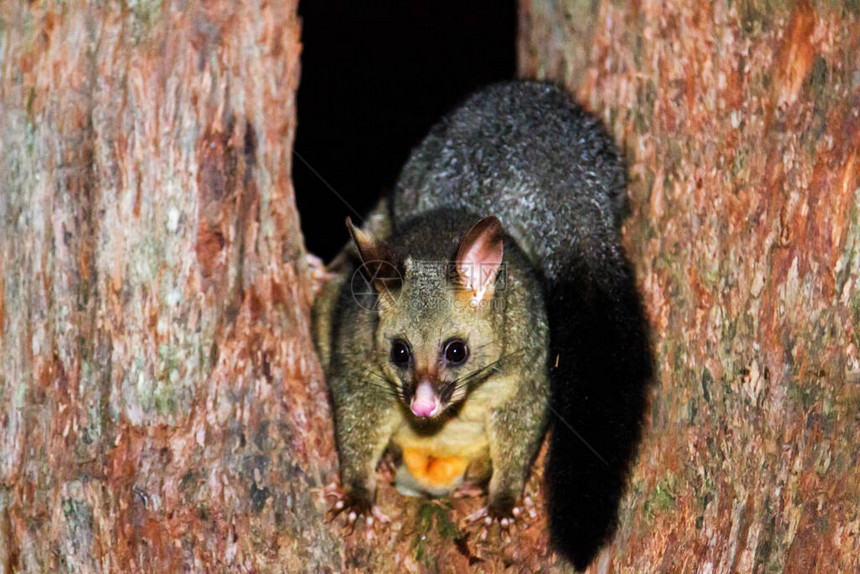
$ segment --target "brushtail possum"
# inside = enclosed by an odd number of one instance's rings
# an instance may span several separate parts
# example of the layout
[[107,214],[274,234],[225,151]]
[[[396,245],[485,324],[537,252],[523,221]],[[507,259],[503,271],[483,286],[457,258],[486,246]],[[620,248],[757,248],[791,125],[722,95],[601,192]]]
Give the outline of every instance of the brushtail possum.
[[347,221],[352,240],[330,268],[335,277],[325,285],[315,304],[315,337],[332,395],[343,490],[348,503],[359,510],[372,508],[376,487],[376,466],[387,447],[398,452],[397,489],[404,494],[441,496],[467,482],[487,482],[489,515],[507,517],[520,499],[529,470],[549,426],[551,432],[546,475],[551,534],[554,547],[579,567],[587,565],[614,529],[619,501],[639,437],[652,367],[646,324],[631,270],[619,242],[619,228],[626,201],[626,172],[617,150],[599,120],[574,104],[562,89],[542,82],[518,81],[493,85],[479,92],[441,120],[411,154],[394,189],[359,230]]

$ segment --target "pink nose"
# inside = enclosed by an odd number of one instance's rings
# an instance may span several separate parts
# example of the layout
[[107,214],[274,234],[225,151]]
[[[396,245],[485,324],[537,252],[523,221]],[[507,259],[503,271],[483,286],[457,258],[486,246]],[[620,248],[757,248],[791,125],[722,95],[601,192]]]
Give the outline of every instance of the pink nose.
[[430,417],[435,415],[437,407],[433,402],[428,403],[424,402],[413,401],[412,407],[412,411],[416,416],[421,417]]
[[432,388],[431,384],[426,381],[422,381],[417,387],[411,405],[411,409],[414,415],[418,417],[431,417],[437,414],[440,405],[438,398]]

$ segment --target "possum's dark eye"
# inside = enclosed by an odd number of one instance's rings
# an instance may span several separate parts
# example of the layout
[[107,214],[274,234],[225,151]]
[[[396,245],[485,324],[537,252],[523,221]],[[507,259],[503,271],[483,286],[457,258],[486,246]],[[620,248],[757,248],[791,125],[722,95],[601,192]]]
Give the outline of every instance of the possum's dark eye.
[[411,355],[410,349],[408,343],[401,339],[396,339],[392,342],[391,353],[391,361],[399,367],[404,367],[408,365]]
[[468,348],[465,342],[460,339],[452,339],[445,344],[444,351],[446,361],[451,364],[462,364],[468,357]]

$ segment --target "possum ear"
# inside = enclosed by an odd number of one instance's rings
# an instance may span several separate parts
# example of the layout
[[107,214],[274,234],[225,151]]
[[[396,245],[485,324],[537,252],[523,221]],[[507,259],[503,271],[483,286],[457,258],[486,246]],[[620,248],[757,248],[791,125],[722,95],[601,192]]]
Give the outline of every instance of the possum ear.
[[471,292],[473,300],[479,301],[492,298],[495,280],[502,266],[503,252],[503,230],[499,221],[494,215],[479,220],[463,237],[457,252],[455,264],[459,283],[465,289]]
[[370,233],[354,227],[351,218],[347,217],[346,224],[352,239],[358,251],[362,264],[361,271],[377,292],[381,293],[401,288],[403,279],[403,264],[402,257],[384,241],[377,238]]

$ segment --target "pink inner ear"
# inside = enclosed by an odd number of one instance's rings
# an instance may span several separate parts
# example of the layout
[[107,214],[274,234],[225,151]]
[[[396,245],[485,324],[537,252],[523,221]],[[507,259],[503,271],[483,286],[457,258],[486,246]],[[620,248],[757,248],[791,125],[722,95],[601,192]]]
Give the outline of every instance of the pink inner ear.
[[466,288],[472,290],[476,296],[481,296],[486,289],[492,284],[501,266],[503,255],[503,236],[501,226],[497,218],[491,216],[481,220],[472,227],[465,235],[458,251],[456,265],[461,284]]

